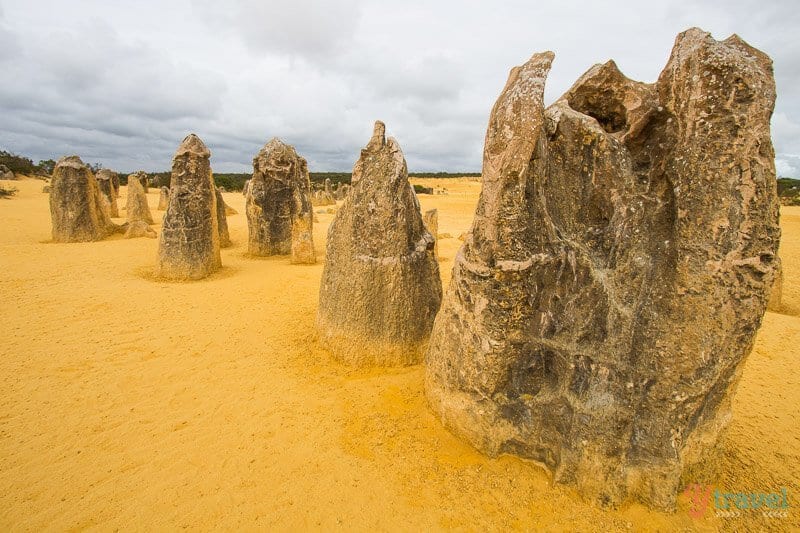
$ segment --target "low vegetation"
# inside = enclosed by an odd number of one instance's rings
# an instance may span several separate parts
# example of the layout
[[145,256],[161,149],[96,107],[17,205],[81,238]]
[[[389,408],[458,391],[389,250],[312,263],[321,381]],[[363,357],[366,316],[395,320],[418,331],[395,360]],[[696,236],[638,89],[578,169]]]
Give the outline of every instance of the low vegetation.
[[[228,191],[243,191],[244,183],[251,178],[251,173],[214,173],[214,180],[217,186],[222,187]],[[329,179],[334,187],[339,183],[351,183],[351,172],[310,172],[310,179],[314,188],[320,189],[327,178]],[[445,178],[470,177],[479,177],[481,173],[454,173],[439,172],[435,173],[410,173],[409,178]],[[147,174],[153,179],[153,187],[170,186],[170,172],[155,172]],[[127,181],[127,175],[120,174],[120,179],[124,185]]]
[[6,166],[10,170],[16,174],[31,176],[42,175],[50,175],[55,165],[55,161],[51,160],[41,160],[38,164],[34,164],[32,160],[26,157],[18,155],[8,151],[0,150],[0,164]]
[[779,177],[777,180],[778,194],[783,205],[800,205],[800,180],[791,178]]

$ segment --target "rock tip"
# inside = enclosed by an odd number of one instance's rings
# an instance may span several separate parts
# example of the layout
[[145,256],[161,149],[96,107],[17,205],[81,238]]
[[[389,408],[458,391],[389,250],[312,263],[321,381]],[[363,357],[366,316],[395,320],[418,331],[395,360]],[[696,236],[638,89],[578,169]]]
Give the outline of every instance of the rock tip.
[[200,138],[195,133],[191,133],[185,137],[179,146],[174,157],[178,157],[184,155],[196,155],[202,157],[210,157],[211,154],[209,150]]
[[377,119],[374,124],[372,136],[367,146],[368,150],[374,149],[382,147],[386,145],[386,139],[385,134],[386,128],[385,123]]

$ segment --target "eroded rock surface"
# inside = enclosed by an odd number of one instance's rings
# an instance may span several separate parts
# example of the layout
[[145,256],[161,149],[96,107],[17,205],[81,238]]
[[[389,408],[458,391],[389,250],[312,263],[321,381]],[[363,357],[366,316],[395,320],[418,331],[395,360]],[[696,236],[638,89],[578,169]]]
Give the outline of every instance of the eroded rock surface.
[[173,158],[169,202],[164,217],[160,238],[156,276],[177,280],[191,280],[202,279],[221,268],[220,245],[215,189],[210,164],[211,153],[198,136],[191,134],[182,141]]
[[222,190],[215,187],[217,223],[219,235],[219,244],[221,248],[226,248],[231,246],[231,242],[229,232],[227,221],[226,205],[222,196]]
[[731,397],[766,307],[774,276],[779,239],[778,210],[770,120],[775,98],[771,59],[734,35],[719,43],[702,30],[692,29],[678,35],[669,62],[654,85],[627,80],[611,62],[593,67],[556,103],[544,110],[543,92],[553,53],[538,54],[513,71],[491,114],[483,158],[483,187],[473,226],[455,260],[452,280],[435,323],[427,358],[426,391],[431,405],[446,425],[488,454],[512,453],[544,464],[559,482],[575,486],[584,495],[607,505],[634,499],[659,508],[673,508],[683,466],[701,458],[729,420]]
[[259,152],[253,161],[254,170],[246,194],[246,206],[249,234],[249,253],[258,256],[283,255],[291,254],[293,262],[314,262],[313,255],[312,227],[313,219],[310,197],[310,181],[305,159],[299,156],[294,148],[273,137]]
[[143,184],[147,178],[144,172],[139,171],[128,176],[126,207],[126,218],[129,223],[138,221],[142,221],[148,224],[153,224],[154,220],[150,211],[145,190]]
[[93,174],[77,155],[62,157],[55,167],[50,185],[51,189],[49,198],[52,226],[52,238],[54,242],[83,242],[100,240],[120,229],[111,222],[109,213],[104,205],[101,191]]
[[107,169],[100,169],[96,175],[98,185],[104,205],[110,216],[115,218],[120,217],[117,200],[117,193],[114,187],[113,181],[116,173]]
[[426,211],[423,215],[423,221],[426,227],[431,234],[434,238],[434,254],[437,260],[439,256],[438,251],[438,209],[432,209]]
[[112,172],[111,177],[111,181],[114,189],[114,193],[116,198],[119,198],[120,181],[119,174],[116,172]]
[[434,256],[434,239],[423,223],[419,204],[408,180],[406,163],[396,139],[385,137],[385,126],[377,121],[373,136],[353,169],[352,189],[329,228],[326,261],[321,282],[317,323],[322,343],[340,360],[352,365],[405,365],[420,362],[433,321],[440,304],[442,292],[438,264]]

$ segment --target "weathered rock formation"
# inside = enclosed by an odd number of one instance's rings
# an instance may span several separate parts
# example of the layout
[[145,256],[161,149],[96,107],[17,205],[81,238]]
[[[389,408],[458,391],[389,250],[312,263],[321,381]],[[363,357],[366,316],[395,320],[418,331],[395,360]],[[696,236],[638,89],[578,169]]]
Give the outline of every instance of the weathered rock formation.
[[319,190],[313,192],[311,196],[312,206],[321,206],[336,205],[336,199],[329,195],[323,190]]
[[137,238],[141,237],[156,238],[157,234],[147,223],[141,220],[137,220],[132,222],[127,222],[125,225],[125,232],[123,236],[126,239]]
[[522,67],[514,68],[491,114],[484,149],[482,191],[472,229],[455,259],[452,280],[433,328],[426,368],[426,392],[431,406],[446,425],[488,454],[512,453],[545,464],[557,482],[573,485],[584,495],[607,505],[634,499],[659,508],[673,508],[683,466],[700,459],[730,418],[731,398],[766,307],[774,276],[779,237],[778,212],[770,119],[776,94],[770,59],[735,35],[719,43],[700,29],[679,34],[667,66],[653,85],[628,80],[612,62],[592,67],[560,100],[544,110],[543,92],[553,53],[536,54]]
[[108,212],[110,216],[116,218],[120,216],[118,208],[116,191],[115,191],[113,183],[113,176],[117,174],[107,169],[100,169],[96,175],[99,189],[101,193],[101,198],[104,204],[104,207]]
[[164,218],[160,238],[156,276],[178,280],[194,280],[206,277],[221,267],[221,263],[216,198],[210,163],[210,151],[196,135],[191,134],[182,141],[173,158],[169,202]]
[[350,185],[345,183],[338,183],[335,191],[334,192],[334,199],[338,201],[339,200],[344,200],[348,194],[350,189]]
[[0,180],[15,180],[17,175],[12,171],[5,165],[0,164]]
[[226,248],[231,246],[231,243],[228,226],[225,205],[224,201],[222,197],[222,192],[220,188],[215,187],[216,205],[216,211],[219,239],[219,244],[220,248]]
[[146,193],[143,184],[147,180],[145,172],[140,171],[128,176],[126,208],[126,218],[129,223],[138,221],[142,221],[148,224],[153,224],[154,222],[147,200]]
[[313,239],[313,227],[314,217],[310,200],[308,194],[298,196],[297,200],[302,204],[298,214],[293,221],[291,236],[292,237],[290,262],[294,264],[314,264],[316,261],[316,256]]
[[251,180],[249,179],[247,180],[246,180],[243,186],[242,192],[243,196],[245,196],[246,198],[249,188],[249,187]]
[[377,122],[373,136],[353,169],[352,190],[329,228],[326,261],[321,282],[317,323],[322,343],[341,361],[357,366],[376,365],[382,366],[414,364],[421,360],[442,295],[438,264],[434,256],[434,238],[423,224],[419,204],[408,180],[406,163],[397,140],[385,137],[384,123]]
[[169,202],[169,188],[163,185],[160,189],[159,202],[156,210],[166,210]]
[[77,155],[62,157],[54,169],[49,196],[52,225],[52,237],[54,242],[83,242],[100,240],[120,229],[110,219],[108,211],[104,207],[97,181],[91,171]]
[[438,209],[432,209],[427,211],[423,215],[423,221],[426,227],[431,234],[434,238],[434,256],[438,259],[439,256],[438,251],[438,243],[439,239],[438,234]]
[[115,197],[119,199],[119,195],[120,183],[119,175],[117,172],[113,172],[111,176],[111,179],[114,190]]
[[314,206],[320,206],[335,205],[336,201],[331,186],[331,182],[329,178],[325,179],[323,190],[314,191],[311,197],[313,207]]
[[273,137],[259,152],[253,161],[254,171],[247,190],[246,205],[249,233],[249,253],[258,256],[281,255],[291,254],[292,262],[314,262],[312,234],[312,209],[309,196],[310,183],[306,160],[298,155],[294,148]]

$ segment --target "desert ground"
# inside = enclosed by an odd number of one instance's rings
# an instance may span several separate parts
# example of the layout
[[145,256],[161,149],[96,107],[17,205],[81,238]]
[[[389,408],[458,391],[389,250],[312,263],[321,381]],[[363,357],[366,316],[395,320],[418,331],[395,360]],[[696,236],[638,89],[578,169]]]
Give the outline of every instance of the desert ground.
[[[605,510],[581,499],[573,489],[552,484],[546,471],[515,457],[486,458],[443,428],[425,404],[422,367],[357,371],[341,366],[317,345],[314,324],[327,228],[335,215],[321,212],[314,234],[319,260],[315,266],[292,266],[286,257],[253,258],[246,255],[247,227],[242,194],[231,191],[223,196],[240,213],[227,217],[234,246],[222,251],[224,269],[204,281],[173,284],[152,279],[158,240],[113,238],[97,243],[51,244],[48,199],[40,180],[2,182],[20,190],[13,199],[0,200],[0,494],[0,530],[151,529],[482,530],[533,529],[583,531],[640,530],[800,530],[800,515],[794,506],[787,518],[768,518],[753,510],[733,518],[716,517],[711,509],[700,521],[688,516],[689,501],[682,496],[675,514],[655,512],[639,505]],[[783,207],[781,217],[785,277],[782,313],[767,313],[735,397],[733,420],[711,459],[687,472],[685,481],[709,484],[731,492],[788,490],[791,506],[800,492],[800,369],[796,359],[800,342],[800,207]],[[449,195],[420,195],[422,209],[439,208],[440,251],[442,282],[447,285],[459,235],[470,227],[481,184],[477,179],[413,181],[448,188]],[[147,199],[158,223],[158,190],[151,189]],[[125,187],[118,202],[125,206]]]

